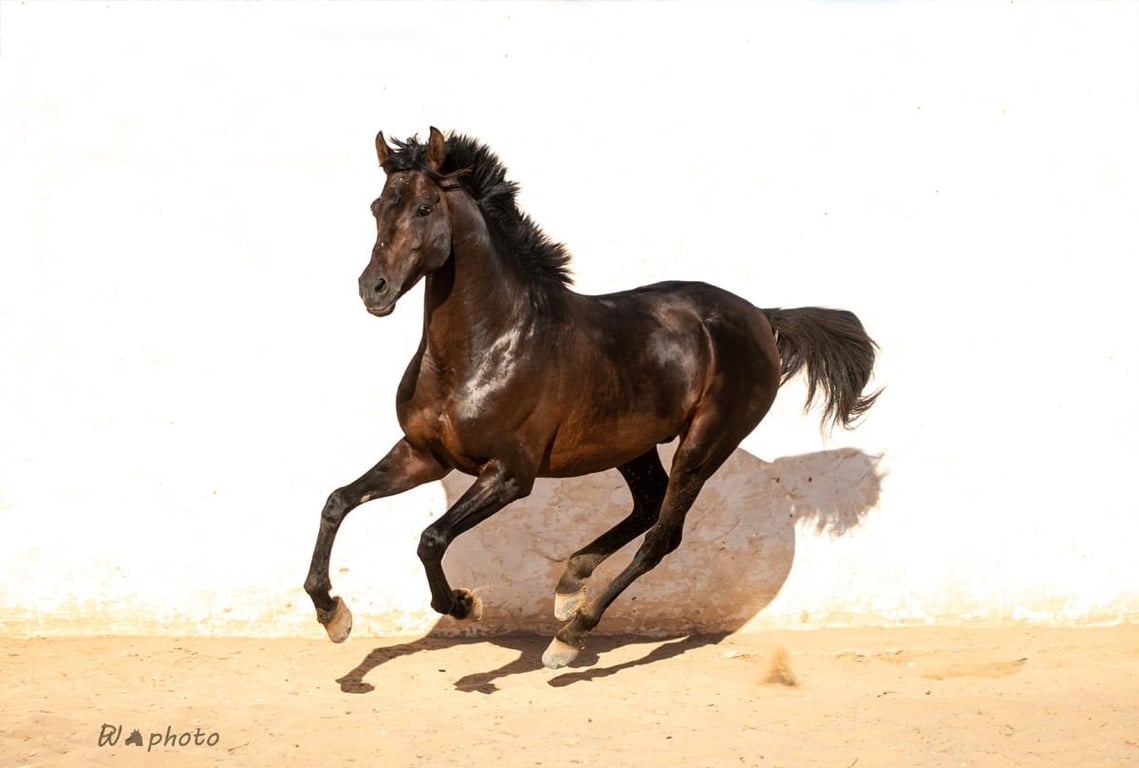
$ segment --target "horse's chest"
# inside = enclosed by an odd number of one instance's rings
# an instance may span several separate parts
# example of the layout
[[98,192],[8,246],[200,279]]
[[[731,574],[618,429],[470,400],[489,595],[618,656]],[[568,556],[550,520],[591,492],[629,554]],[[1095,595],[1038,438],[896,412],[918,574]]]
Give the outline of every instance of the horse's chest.
[[495,453],[496,441],[503,438],[504,426],[512,420],[504,417],[501,390],[482,379],[468,379],[451,383],[438,373],[423,371],[409,385],[406,399],[401,398],[397,414],[406,436],[414,443],[429,447],[432,452],[460,469],[475,470]]

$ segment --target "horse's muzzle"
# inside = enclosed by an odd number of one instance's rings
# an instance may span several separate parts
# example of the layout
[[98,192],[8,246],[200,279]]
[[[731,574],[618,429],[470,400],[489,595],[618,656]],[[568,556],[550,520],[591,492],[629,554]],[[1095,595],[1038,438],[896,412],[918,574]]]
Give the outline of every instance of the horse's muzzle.
[[366,280],[362,275],[359,285],[360,296],[368,312],[373,315],[382,317],[388,315],[393,311],[400,292],[393,287],[386,278],[377,278],[373,280]]

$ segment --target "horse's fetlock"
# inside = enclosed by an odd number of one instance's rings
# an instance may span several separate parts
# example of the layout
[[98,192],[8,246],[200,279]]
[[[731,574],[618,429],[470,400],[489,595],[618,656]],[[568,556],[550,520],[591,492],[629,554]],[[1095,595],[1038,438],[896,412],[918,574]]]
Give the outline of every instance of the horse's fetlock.
[[310,579],[306,579],[304,586],[305,591],[310,597],[319,589],[315,581]]
[[304,589],[310,597],[323,592],[327,592],[331,586],[328,580],[315,575],[311,575],[305,579]]
[[580,566],[571,559],[559,581],[555,588],[555,592],[559,594],[571,594],[580,590],[584,585],[584,580],[590,574],[583,574]]

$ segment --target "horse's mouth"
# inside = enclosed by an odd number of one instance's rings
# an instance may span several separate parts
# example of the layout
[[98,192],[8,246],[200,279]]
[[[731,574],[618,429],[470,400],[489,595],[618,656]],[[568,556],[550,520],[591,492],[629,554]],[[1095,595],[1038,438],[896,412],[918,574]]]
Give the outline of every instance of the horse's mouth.
[[394,302],[385,306],[367,306],[366,309],[372,315],[378,317],[384,317],[391,314],[394,310],[395,304]]

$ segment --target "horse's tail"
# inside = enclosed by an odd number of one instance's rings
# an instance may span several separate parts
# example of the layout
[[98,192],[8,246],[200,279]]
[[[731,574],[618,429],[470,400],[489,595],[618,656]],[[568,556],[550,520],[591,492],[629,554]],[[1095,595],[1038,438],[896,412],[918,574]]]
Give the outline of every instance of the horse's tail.
[[789,309],[763,309],[775,334],[777,347],[781,358],[782,384],[805,367],[808,387],[805,410],[809,408],[820,389],[825,396],[822,426],[839,424],[848,429],[873,405],[881,390],[862,394],[872,374],[877,346],[867,334],[858,318],[849,311],[812,307]]

